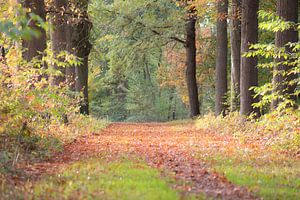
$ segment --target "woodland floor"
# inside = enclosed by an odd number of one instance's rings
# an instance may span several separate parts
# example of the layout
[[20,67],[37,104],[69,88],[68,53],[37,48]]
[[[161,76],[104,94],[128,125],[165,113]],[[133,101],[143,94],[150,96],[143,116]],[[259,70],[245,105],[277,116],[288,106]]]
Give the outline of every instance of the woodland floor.
[[175,181],[169,186],[180,192],[180,198],[183,199],[190,194],[204,194],[206,198],[219,199],[259,199],[255,189],[235,185],[227,179],[224,173],[218,173],[214,166],[214,159],[218,154],[221,158],[224,154],[224,159],[228,159],[228,155],[235,154],[239,150],[241,156],[250,155],[257,157],[260,155],[265,154],[265,150],[253,141],[249,144],[239,141],[231,136],[220,135],[216,133],[212,133],[197,129],[193,123],[112,123],[106,128],[98,133],[90,135],[84,135],[77,139],[72,143],[66,146],[64,151],[56,155],[49,161],[28,166],[24,169],[31,178],[38,178],[45,174],[49,175],[54,174],[69,165],[92,158],[99,158],[109,161],[113,161],[124,158],[124,156],[141,158],[152,168],[158,169],[163,176],[171,176]]

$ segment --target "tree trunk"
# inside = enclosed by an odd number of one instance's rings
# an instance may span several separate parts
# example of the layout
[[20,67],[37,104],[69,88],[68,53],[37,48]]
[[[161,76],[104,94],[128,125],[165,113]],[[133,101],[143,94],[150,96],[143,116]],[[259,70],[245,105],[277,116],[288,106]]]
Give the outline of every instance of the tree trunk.
[[174,96],[173,98],[173,92],[172,92],[168,95],[171,95],[169,97],[169,101],[168,116],[168,121],[172,120],[171,119],[173,109],[172,108],[172,104]]
[[232,112],[237,110],[239,106],[240,86],[240,76],[241,54],[241,22],[240,18],[241,4],[241,0],[232,0],[231,15],[230,25],[231,55],[231,104],[230,108]]
[[0,46],[0,62],[4,62],[5,58],[6,54],[5,56],[6,52],[5,54],[5,48],[2,46]]
[[[44,29],[38,26],[37,25],[36,21],[30,21],[29,27],[36,30],[40,32],[40,36],[38,37],[33,37],[29,40],[24,40],[22,41],[22,45],[25,50],[23,53],[23,58],[28,61],[29,61],[33,58],[39,56],[40,58],[41,54],[38,52],[43,52],[46,48],[46,33]],[[25,0],[22,4],[24,8],[28,8],[31,10],[30,12],[41,17],[44,21],[46,21],[46,17],[45,6],[44,0]]]
[[218,5],[217,11],[218,9],[217,26],[217,46],[216,69],[216,104],[215,113],[217,116],[221,114],[224,116],[227,108],[226,102],[227,86],[227,61],[228,45],[227,26],[228,4],[228,0],[221,0],[223,1],[218,1]]
[[75,88],[77,92],[83,92],[83,99],[80,106],[80,113],[87,115],[89,114],[88,91],[88,62],[90,51],[92,47],[89,41],[90,32],[92,25],[89,20],[87,12],[88,4],[88,0],[79,2],[75,6],[81,11],[81,17],[77,20],[73,26],[74,30],[72,32],[72,41],[74,50],[77,57],[82,59],[82,64],[75,67],[76,81]]
[[189,101],[190,113],[190,117],[195,117],[199,115],[200,114],[199,105],[198,94],[198,90],[196,78],[196,47],[195,38],[196,34],[195,29],[196,20],[194,17],[190,17],[187,21],[186,26],[186,46],[185,44],[186,50],[186,79],[188,91]]
[[[51,46],[53,51],[55,55],[59,54],[62,51],[66,51],[67,49],[67,27],[67,18],[65,13],[64,13],[68,7],[68,0],[53,0],[53,11],[50,16],[53,29],[50,34],[51,38]],[[53,76],[51,81],[53,85],[60,85],[60,84],[65,82],[66,78],[65,79],[66,69],[61,67],[54,65],[53,68],[60,71],[62,75],[59,75]]]
[[[247,57],[242,57],[241,62],[241,76],[240,74],[241,82],[240,80],[241,104],[240,113],[243,115],[247,115],[254,114],[259,117],[259,109],[253,107],[253,103],[258,102],[258,97],[254,98],[254,91],[250,88],[258,85],[258,71],[257,67],[258,61],[257,57],[245,58]],[[258,43],[258,14],[257,14],[259,7],[259,0],[242,0],[242,8],[241,31],[241,55],[249,51],[250,44]]]
[[[293,74],[285,75],[295,66],[279,65],[274,69],[275,73],[273,79],[274,88],[273,91],[277,97],[278,95],[282,96],[289,97],[289,99],[294,100],[296,99],[294,92],[297,84],[288,84],[288,82],[297,78],[297,74]],[[277,0],[277,15],[286,21],[289,21],[297,23],[298,21],[298,4],[299,4],[298,0]],[[285,46],[286,44],[290,42],[294,43],[298,41],[298,32],[294,29],[290,29],[285,31],[276,33],[276,47],[280,48]],[[276,98],[272,103],[273,110],[278,107],[279,103],[284,100],[281,98]],[[281,62],[285,61],[285,58],[280,58],[276,61]],[[292,50],[290,48],[286,48],[287,52],[291,52]],[[290,63],[294,61],[288,60]]]
[[[71,91],[75,91],[76,89],[76,71],[75,66],[70,66],[66,68],[66,83]],[[74,30],[72,24],[68,24],[68,26],[66,28],[67,46],[66,46],[68,53],[72,54],[76,54],[75,50],[74,52],[72,37],[72,33]]]
[[83,99],[80,104],[80,113],[86,115],[90,114],[89,113],[88,93],[88,56],[90,52],[89,48],[84,51],[77,54],[77,56],[83,58],[82,64],[78,66],[77,65],[75,69],[76,75],[76,91],[78,92],[82,92],[83,94]]

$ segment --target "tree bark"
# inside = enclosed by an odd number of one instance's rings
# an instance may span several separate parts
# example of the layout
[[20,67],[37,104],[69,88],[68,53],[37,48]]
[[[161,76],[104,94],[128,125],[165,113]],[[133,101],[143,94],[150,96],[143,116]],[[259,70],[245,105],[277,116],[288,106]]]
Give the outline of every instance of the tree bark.
[[[258,71],[257,67],[258,61],[257,57],[245,58],[247,57],[242,57],[241,62],[241,76],[240,74],[241,82],[240,80],[241,104],[240,113],[243,115],[247,115],[254,114],[259,117],[259,109],[253,107],[253,103],[258,102],[258,97],[254,98],[254,91],[250,88],[258,85]],[[243,55],[244,53],[249,51],[250,44],[258,43],[258,14],[257,14],[259,7],[259,0],[242,0],[242,4],[241,35],[241,54]]]
[[[46,48],[46,33],[44,29],[38,26],[36,21],[30,21],[29,27],[40,32],[40,36],[38,37],[33,37],[29,40],[24,40],[22,41],[22,45],[25,50],[23,53],[23,58],[27,61],[29,61],[35,57],[39,57],[41,56],[40,52],[43,52]],[[44,0],[24,0],[22,3],[23,7],[28,8],[31,10],[30,12],[41,17],[44,21],[46,21],[46,17],[45,6]]]
[[[54,12],[51,12],[50,19],[51,17],[51,23],[53,27],[53,30],[52,30],[50,35],[51,39],[51,46],[53,51],[55,55],[57,55],[62,51],[66,51],[67,49],[67,17],[64,12],[65,12],[68,7],[68,0],[54,0],[52,1],[53,5],[52,4]],[[53,68],[60,71],[61,72],[61,76],[53,76],[51,80],[52,85],[60,85],[60,84],[65,82],[66,78],[65,76],[66,72],[66,69],[61,67],[54,64]]]
[[77,56],[83,58],[82,64],[78,66],[77,65],[75,69],[76,77],[76,91],[78,92],[82,92],[83,94],[83,99],[80,104],[80,113],[85,115],[89,115],[89,110],[88,91],[88,56],[91,50],[87,49],[86,50],[77,54]]
[[241,15],[240,17],[241,11],[241,0],[232,0],[231,13],[230,28],[230,32],[231,54],[231,106],[230,110],[232,111],[236,111],[239,107],[240,85],[240,76],[241,54],[241,19],[240,21]]
[[[76,67],[74,66],[70,66],[66,68],[66,82],[68,86],[71,91],[76,91]],[[74,30],[73,26],[71,24],[68,24],[67,28],[66,26],[66,35],[67,41],[66,39],[67,44],[66,48],[67,48],[68,53],[72,54],[76,54],[76,52],[74,50],[72,38],[72,34]]]
[[4,62],[5,60],[6,53],[5,52],[5,48],[2,46],[0,46],[0,62]]
[[[292,74],[286,75],[294,66],[280,65],[274,68],[275,73],[273,79],[273,92],[276,96],[280,95],[281,96],[285,96],[292,100],[296,100],[296,96],[293,95],[297,84],[288,84],[288,82],[297,78],[297,74]],[[298,12],[299,0],[277,0],[277,15],[281,17],[284,21],[290,21],[296,23],[298,22]],[[288,42],[294,43],[298,41],[298,34],[297,30],[293,29],[289,29],[282,32],[277,32],[275,41],[276,47],[280,48],[284,47]],[[282,98],[275,98],[272,103],[272,109],[276,109],[283,100]],[[287,61],[283,58],[278,58],[277,61],[280,62]],[[286,48],[287,52],[292,52],[291,48]],[[286,60],[289,62],[294,62],[291,60]]]
[[199,115],[200,113],[198,95],[198,90],[196,78],[196,43],[195,38],[196,34],[195,27],[196,21],[195,17],[189,17],[186,24],[186,42],[185,46],[186,50],[186,79],[188,91],[189,101],[190,113],[190,117],[195,117]]
[[73,26],[72,37],[73,48],[77,57],[82,59],[82,63],[75,67],[76,80],[75,83],[75,88],[77,92],[83,92],[83,99],[80,105],[80,113],[82,114],[89,115],[88,87],[88,62],[90,51],[92,47],[89,41],[90,32],[92,27],[92,23],[90,21],[87,13],[88,5],[88,0],[84,0],[74,5],[80,10],[81,15],[80,19],[77,20]]
[[217,21],[217,46],[216,69],[216,104],[215,113],[217,116],[221,114],[224,116],[227,108],[226,102],[227,86],[227,64],[228,42],[227,25],[228,5],[228,0],[221,0],[223,1],[218,1],[217,9],[218,14]]

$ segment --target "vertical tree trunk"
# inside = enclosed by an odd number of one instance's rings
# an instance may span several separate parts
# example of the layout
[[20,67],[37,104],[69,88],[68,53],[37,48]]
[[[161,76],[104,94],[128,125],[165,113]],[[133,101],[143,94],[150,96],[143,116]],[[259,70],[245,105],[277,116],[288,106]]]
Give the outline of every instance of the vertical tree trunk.
[[186,80],[188,89],[189,101],[190,113],[190,117],[195,117],[199,115],[200,114],[199,105],[198,94],[198,90],[196,78],[196,47],[195,38],[196,34],[195,29],[196,20],[195,17],[189,17],[186,24],[186,46],[185,44],[186,50]]
[[[40,32],[40,36],[38,37],[33,37],[29,40],[26,40],[22,41],[22,45],[25,50],[23,54],[23,58],[28,61],[37,56],[40,56],[39,52],[43,52],[46,48],[46,33],[44,29],[38,26],[37,25],[36,21],[31,21],[29,25],[32,29],[38,30]],[[24,0],[23,4],[22,2],[23,7],[28,8],[31,10],[30,12],[35,14],[39,16],[45,21],[46,21],[46,17],[45,6],[44,0]]]
[[241,10],[241,0],[232,0],[231,14],[230,27],[231,52],[231,107],[231,111],[235,111],[237,110],[239,106],[240,84],[240,76],[241,54],[241,22],[240,18]]
[[6,57],[5,48],[3,46],[0,46],[0,62],[5,63],[5,55]]
[[228,0],[221,0],[223,1],[218,1],[218,5],[217,11],[218,9],[217,26],[217,46],[216,69],[216,103],[215,114],[218,115],[222,114],[224,117],[227,107],[226,103],[227,85],[227,63],[228,43],[227,26],[228,4]]
[[88,7],[88,0],[84,0],[74,4],[80,11],[81,18],[77,20],[73,26],[74,30],[72,32],[72,41],[76,56],[82,59],[82,64],[75,67],[76,81],[75,88],[77,92],[83,92],[83,99],[80,106],[80,113],[88,115],[89,113],[88,90],[88,62],[90,51],[92,47],[89,41],[90,31],[92,27],[92,23],[89,20],[87,11]]
[[78,66],[77,65],[75,69],[76,75],[76,91],[78,92],[82,92],[83,94],[83,99],[80,105],[80,113],[86,115],[90,114],[89,113],[88,91],[88,56],[90,52],[90,49],[86,49],[81,52],[76,52],[78,53],[77,56],[83,59],[82,64]]
[[[75,66],[68,66],[70,67],[66,68],[66,82],[68,86],[71,91],[75,91],[76,89],[76,73]],[[74,50],[72,38],[72,33],[74,30],[74,29],[71,23],[66,26],[66,32],[67,46],[66,46],[68,53],[72,54],[76,54],[76,52]]]
[[[51,12],[51,23],[53,27],[53,30],[52,30],[50,35],[51,39],[51,46],[53,51],[55,55],[59,54],[62,51],[66,51],[67,49],[67,39],[66,35],[67,31],[67,18],[65,12],[67,10],[68,6],[68,0],[53,0],[53,12]],[[66,69],[62,68],[54,64],[53,68],[58,70],[60,71],[62,75],[58,76],[54,76],[51,81],[53,85],[60,85],[60,84],[65,82],[66,78],[65,79]]]
[[169,103],[168,114],[168,118],[167,116],[168,121],[171,120],[172,112],[173,108],[172,110],[173,95],[173,92],[172,92],[168,95],[170,95],[169,98]]
[[[297,74],[291,74],[287,75],[289,70],[291,70],[293,66],[280,65],[275,68],[275,74],[273,78],[274,89],[273,91],[277,97],[278,95],[283,96],[290,96],[290,99],[295,100],[296,96],[293,95],[296,85],[290,85],[287,83],[296,78],[297,78]],[[289,21],[297,23],[298,21],[298,12],[299,0],[277,0],[277,15],[286,21]],[[287,43],[291,42],[293,43],[298,41],[298,33],[295,29],[291,29],[285,31],[276,33],[276,47],[280,48],[285,46]],[[278,105],[282,100],[280,97],[272,102],[272,106],[275,110]],[[281,62],[285,61],[285,58],[280,58],[276,61]],[[291,52],[293,50],[286,48],[287,52]]]
[[[247,115],[254,114],[259,115],[259,110],[254,108],[252,105],[253,103],[258,102],[258,97],[254,99],[254,91],[249,88],[254,86],[258,86],[258,68],[257,70],[258,59],[255,57],[247,58],[242,56],[241,63],[241,76],[240,74],[241,82],[240,80],[241,104],[240,113],[243,115]],[[250,44],[258,43],[258,14],[257,14],[259,7],[259,0],[242,0],[242,4],[241,35],[241,54],[243,55],[244,53],[249,51]]]

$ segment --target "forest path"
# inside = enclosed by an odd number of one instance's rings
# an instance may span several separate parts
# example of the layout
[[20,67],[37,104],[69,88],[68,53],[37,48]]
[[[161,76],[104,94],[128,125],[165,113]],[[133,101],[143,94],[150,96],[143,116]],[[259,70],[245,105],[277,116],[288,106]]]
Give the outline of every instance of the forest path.
[[204,193],[208,196],[213,198],[232,199],[256,199],[247,189],[233,185],[223,176],[209,169],[209,167],[200,159],[209,156],[209,151],[218,151],[224,149],[236,148],[241,144],[230,136],[223,136],[198,130],[193,123],[171,124],[173,123],[112,123],[105,129],[98,133],[91,135],[84,135],[65,147],[64,152],[57,155],[48,163],[38,164],[34,167],[30,167],[35,171],[42,174],[46,172],[50,173],[55,171],[66,164],[92,157],[99,157],[113,160],[125,154],[144,158],[150,166],[171,172],[179,184],[174,187],[188,192],[197,193]]

